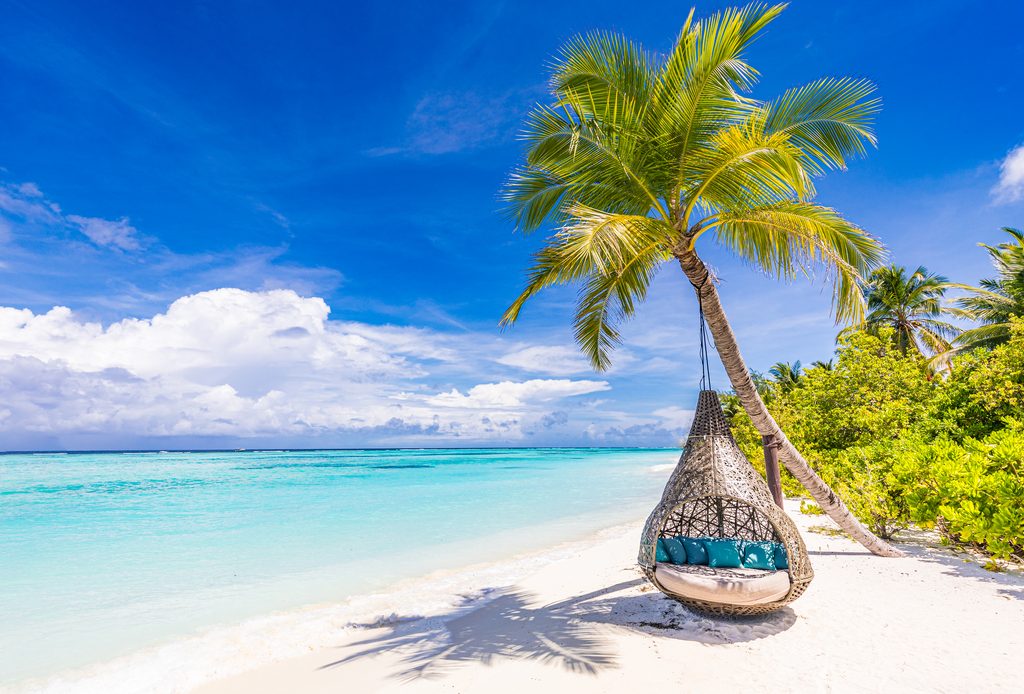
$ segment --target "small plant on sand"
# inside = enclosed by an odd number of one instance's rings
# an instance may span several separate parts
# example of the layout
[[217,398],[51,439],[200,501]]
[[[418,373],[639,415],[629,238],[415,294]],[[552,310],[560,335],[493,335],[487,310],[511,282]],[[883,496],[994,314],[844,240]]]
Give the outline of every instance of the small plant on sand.
[[800,512],[805,515],[824,515],[822,509],[815,503],[802,499],[800,505]]

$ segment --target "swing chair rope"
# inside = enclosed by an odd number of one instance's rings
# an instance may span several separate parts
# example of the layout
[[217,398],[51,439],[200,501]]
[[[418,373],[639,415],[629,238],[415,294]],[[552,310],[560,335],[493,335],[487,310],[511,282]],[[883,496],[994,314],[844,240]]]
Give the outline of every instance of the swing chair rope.
[[712,388],[710,366],[708,355],[708,348],[710,340],[707,324],[703,307],[703,299],[702,292],[704,285],[708,282],[709,275],[706,273],[699,286],[691,282],[697,293],[699,313],[699,352],[701,371],[700,390],[707,390]]

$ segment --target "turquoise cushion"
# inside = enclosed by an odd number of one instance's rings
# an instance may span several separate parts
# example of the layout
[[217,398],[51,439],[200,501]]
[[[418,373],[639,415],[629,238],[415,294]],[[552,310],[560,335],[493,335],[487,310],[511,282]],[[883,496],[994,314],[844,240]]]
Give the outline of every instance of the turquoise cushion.
[[788,558],[785,546],[782,543],[774,542],[774,560],[775,564],[778,569],[788,569]]
[[687,556],[684,548],[678,537],[661,538],[669,557],[670,562],[674,564],[687,564]]
[[685,550],[688,564],[699,565],[708,565],[708,555],[702,539],[683,537],[680,539]]
[[743,541],[743,567],[748,568],[770,570],[776,570],[775,555],[775,543],[768,541]]
[[667,550],[664,545],[663,539],[659,538],[657,542],[656,549],[656,562],[665,563],[670,562],[670,558]]
[[741,567],[740,545],[739,540],[733,539],[712,539],[704,542],[708,557],[708,565],[714,568],[737,568]]

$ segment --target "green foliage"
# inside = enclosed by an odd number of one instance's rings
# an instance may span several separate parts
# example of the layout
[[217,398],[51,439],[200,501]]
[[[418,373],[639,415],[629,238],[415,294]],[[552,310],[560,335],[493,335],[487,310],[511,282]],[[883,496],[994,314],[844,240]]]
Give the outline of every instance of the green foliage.
[[800,513],[807,515],[823,515],[824,511],[816,503],[810,502],[806,499],[802,499],[800,505]]
[[850,510],[877,535],[889,540],[909,523],[910,513],[900,487],[895,484],[894,467],[903,455],[904,441],[871,444],[864,446],[856,446],[823,456],[821,466],[826,480],[845,501]]
[[797,361],[792,363],[786,362],[778,362],[769,369],[769,373],[776,384],[784,391],[788,391],[799,384],[803,375],[801,361]]
[[968,437],[978,438],[983,437],[1003,427],[1008,419],[1019,417],[1024,410],[1024,319],[1011,316],[1006,320],[1007,340],[990,349],[976,349],[955,357],[952,372],[940,390],[936,405],[936,429],[957,439]]
[[[874,533],[889,539],[912,523],[935,528],[952,542],[974,546],[1000,558],[1024,558],[1024,423],[1019,419],[1024,411],[1024,319],[1008,319],[1009,340],[991,349],[977,349],[954,358],[951,374],[946,380],[931,378],[926,360],[915,350],[900,351],[889,328],[847,333],[840,340],[834,364],[809,367],[797,382],[767,381],[765,399],[774,417],[823,478]],[[760,437],[740,406],[728,409],[734,433],[743,452],[763,471]],[[786,494],[801,493],[799,485],[783,473]],[[722,397],[727,404],[735,396]]]
[[913,354],[904,354],[893,347],[891,329],[882,327],[875,335],[862,332],[848,334],[841,339],[833,369],[812,368],[805,373],[798,387],[779,390],[772,412],[788,436],[803,452],[835,450],[893,440],[928,415],[929,396],[934,387],[926,372],[923,360]]

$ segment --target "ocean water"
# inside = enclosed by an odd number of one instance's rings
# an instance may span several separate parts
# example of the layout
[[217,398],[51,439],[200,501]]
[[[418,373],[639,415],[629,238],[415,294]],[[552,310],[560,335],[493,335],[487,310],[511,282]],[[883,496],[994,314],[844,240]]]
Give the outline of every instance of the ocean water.
[[597,530],[636,519],[654,506],[678,451],[671,449],[435,449],[427,450],[291,451],[0,455],[0,686],[42,681],[54,675],[207,633],[215,628],[366,595],[431,572],[499,561],[561,542],[578,540]]

